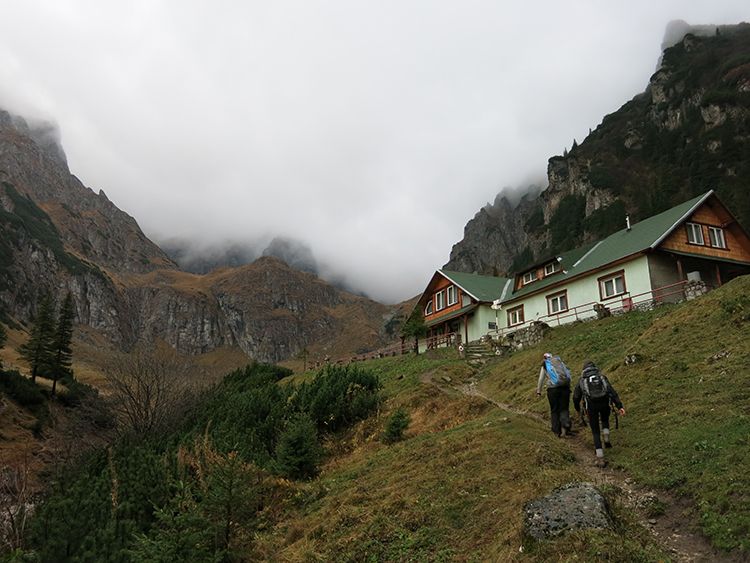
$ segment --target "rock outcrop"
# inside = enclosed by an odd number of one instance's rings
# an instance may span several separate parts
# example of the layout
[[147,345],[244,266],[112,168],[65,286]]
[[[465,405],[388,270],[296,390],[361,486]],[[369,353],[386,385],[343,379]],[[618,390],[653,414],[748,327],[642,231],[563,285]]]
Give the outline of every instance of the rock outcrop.
[[548,185],[537,198],[532,195],[513,205],[499,196],[493,205],[483,208],[466,226],[463,240],[454,246],[445,268],[485,274],[505,273],[590,241],[600,239],[624,227],[627,212],[635,222],[713,188],[728,203],[744,226],[750,225],[750,108],[750,23],[733,26],[700,26],[693,35],[685,26],[671,25],[660,67],[651,78],[645,91],[602,120],[601,124],[580,143],[561,156],[551,157],[548,163]]
[[590,483],[577,482],[563,485],[545,497],[531,501],[524,508],[524,517],[523,532],[525,541],[538,541],[548,539],[573,530],[582,529],[607,529],[612,528],[612,522],[607,501],[595,486]]
[[[236,347],[259,361],[278,362],[307,349],[323,357],[353,354],[379,347],[388,339],[383,320],[390,317],[388,307],[339,289],[274,257],[264,257],[242,267],[218,269],[204,276],[183,272],[142,232],[135,220],[111,203],[101,190],[97,195],[70,174],[56,128],[46,124],[32,124],[0,110],[0,318],[9,317],[26,324],[32,318],[42,295],[49,294],[60,298],[70,291],[76,304],[76,321],[95,330],[118,348],[127,350],[140,343],[166,342],[183,354],[201,354],[224,347]],[[303,251],[282,241],[275,246],[302,261],[308,258]]]

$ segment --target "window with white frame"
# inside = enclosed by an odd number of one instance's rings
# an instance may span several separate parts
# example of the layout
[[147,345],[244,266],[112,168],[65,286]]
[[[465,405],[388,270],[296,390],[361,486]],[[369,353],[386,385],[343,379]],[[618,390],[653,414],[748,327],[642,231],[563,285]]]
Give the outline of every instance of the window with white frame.
[[564,312],[568,310],[567,291],[561,292],[547,297],[548,310],[549,314],[554,314]]
[[554,261],[545,265],[544,270],[545,276],[548,276],[560,270],[560,264],[558,261]]
[[519,325],[524,323],[524,314],[523,305],[520,306],[507,311],[508,326],[512,326]]
[[626,290],[624,272],[617,272],[619,273],[599,279],[600,289],[600,294],[602,299],[606,299],[612,297],[624,294]]
[[446,291],[442,290],[435,294],[435,311],[439,311],[445,308],[445,292]]
[[426,305],[425,307],[424,314],[426,316],[431,315],[433,312],[433,302],[431,299]]
[[533,270],[523,274],[522,284],[525,285],[530,283],[536,280],[536,272],[537,271]]
[[686,223],[688,242],[692,244],[700,245],[704,245],[704,241],[703,232],[701,225],[696,223]]
[[724,230],[722,228],[714,227],[708,227],[710,245],[715,248],[725,249],[727,248],[724,234]]
[[450,286],[446,289],[447,301],[447,306],[451,306],[457,303],[458,300],[456,286]]

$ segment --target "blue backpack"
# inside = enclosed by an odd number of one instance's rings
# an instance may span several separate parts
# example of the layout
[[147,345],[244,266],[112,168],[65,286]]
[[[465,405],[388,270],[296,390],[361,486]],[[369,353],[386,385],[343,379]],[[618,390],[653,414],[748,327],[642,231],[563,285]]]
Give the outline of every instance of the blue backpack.
[[559,356],[553,356],[553,357],[545,359],[545,367],[549,378],[552,385],[555,386],[567,383],[569,384],[571,380],[571,376],[570,371]]

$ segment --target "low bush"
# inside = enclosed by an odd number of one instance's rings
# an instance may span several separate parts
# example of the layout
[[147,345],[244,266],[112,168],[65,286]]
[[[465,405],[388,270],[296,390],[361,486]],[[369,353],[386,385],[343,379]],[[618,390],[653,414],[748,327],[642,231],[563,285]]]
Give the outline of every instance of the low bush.
[[46,404],[46,398],[41,388],[39,387],[29,379],[23,376],[17,371],[0,371],[0,389],[21,406],[34,410]]
[[394,443],[403,439],[403,434],[410,422],[410,417],[404,408],[398,408],[387,420],[383,435],[383,441],[388,444]]

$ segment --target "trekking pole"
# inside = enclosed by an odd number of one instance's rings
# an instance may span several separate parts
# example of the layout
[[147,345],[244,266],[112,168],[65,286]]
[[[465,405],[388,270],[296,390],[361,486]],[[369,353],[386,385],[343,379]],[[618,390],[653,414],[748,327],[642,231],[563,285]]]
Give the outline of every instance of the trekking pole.
[[619,429],[619,409],[617,409],[616,405],[612,404],[613,410],[614,408],[615,424],[615,428],[618,429]]

